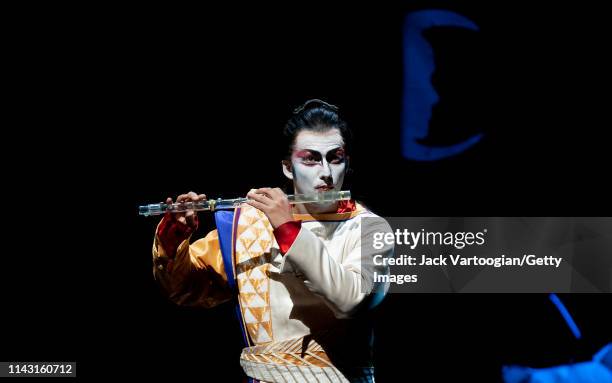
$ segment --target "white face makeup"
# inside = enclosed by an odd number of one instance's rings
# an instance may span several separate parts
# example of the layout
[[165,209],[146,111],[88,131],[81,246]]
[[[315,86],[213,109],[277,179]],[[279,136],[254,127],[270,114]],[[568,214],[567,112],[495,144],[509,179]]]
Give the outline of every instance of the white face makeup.
[[343,139],[338,129],[333,129],[324,132],[300,131],[296,137],[291,158],[292,170],[283,165],[284,175],[293,180],[295,193],[315,193],[330,190],[340,191],[342,186],[346,170],[346,159]]

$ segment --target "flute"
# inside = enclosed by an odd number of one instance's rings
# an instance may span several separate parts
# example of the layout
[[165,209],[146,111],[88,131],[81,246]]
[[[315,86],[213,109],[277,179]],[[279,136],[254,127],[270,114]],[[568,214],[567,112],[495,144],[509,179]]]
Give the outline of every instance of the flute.
[[[213,212],[217,210],[232,209],[249,200],[243,197],[232,199],[216,199],[193,202],[193,201],[169,204],[162,203],[139,206],[139,215],[148,216],[162,215],[168,212],[176,213],[183,212],[190,210],[199,211],[209,211]],[[351,199],[351,191],[335,191],[331,190],[317,193],[288,195],[287,198],[291,204],[319,203],[326,202],[332,202]]]

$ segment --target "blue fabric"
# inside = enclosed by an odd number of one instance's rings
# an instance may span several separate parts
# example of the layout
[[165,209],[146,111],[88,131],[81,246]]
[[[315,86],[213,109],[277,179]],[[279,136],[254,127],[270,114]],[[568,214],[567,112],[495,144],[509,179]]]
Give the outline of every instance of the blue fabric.
[[601,363],[604,365],[612,372],[612,343],[609,343],[598,352],[593,358],[593,360]]
[[594,356],[592,361],[585,362],[568,365],[564,365],[547,368],[542,368],[538,369],[519,366],[506,366],[503,370],[504,383],[612,383],[612,370],[605,364],[606,360],[612,352],[612,344],[608,344]]
[[218,233],[220,246],[225,270],[228,279],[228,283],[232,289],[236,290],[236,285],[232,262],[232,236],[234,212],[233,210],[217,210],[214,215]]
[[[224,267],[228,280],[229,286],[237,293],[236,281],[233,269],[232,248],[232,242],[234,214],[234,210],[217,210],[214,215],[218,233],[220,247],[222,255]],[[242,334],[244,346],[248,345],[246,330],[243,325],[242,315],[239,304],[236,300],[235,308],[236,316],[237,317]]]

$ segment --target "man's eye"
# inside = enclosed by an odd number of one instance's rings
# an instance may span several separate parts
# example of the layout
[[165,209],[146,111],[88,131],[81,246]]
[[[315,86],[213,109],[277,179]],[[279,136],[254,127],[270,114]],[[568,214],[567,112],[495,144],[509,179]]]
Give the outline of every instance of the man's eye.
[[315,158],[312,156],[308,156],[303,158],[303,162],[310,163],[315,163],[317,162]]
[[334,151],[330,151],[327,156],[327,158],[330,164],[340,164],[344,162],[345,160],[345,153],[343,149],[339,148]]

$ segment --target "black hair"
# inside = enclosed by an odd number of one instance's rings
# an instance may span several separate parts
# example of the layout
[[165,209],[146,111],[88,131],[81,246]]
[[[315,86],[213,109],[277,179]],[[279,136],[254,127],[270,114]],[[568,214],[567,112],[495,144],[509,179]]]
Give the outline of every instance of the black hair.
[[293,116],[289,119],[284,128],[284,134],[285,142],[284,149],[289,151],[284,153],[287,160],[290,157],[296,138],[299,132],[305,130],[315,132],[326,132],[334,128],[338,129],[345,143],[345,149],[348,154],[352,135],[347,124],[340,116],[338,107],[328,103],[319,99],[312,99],[307,101],[293,111]]

